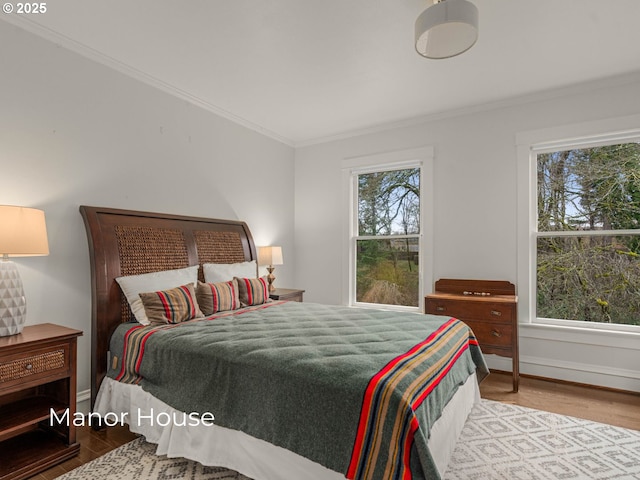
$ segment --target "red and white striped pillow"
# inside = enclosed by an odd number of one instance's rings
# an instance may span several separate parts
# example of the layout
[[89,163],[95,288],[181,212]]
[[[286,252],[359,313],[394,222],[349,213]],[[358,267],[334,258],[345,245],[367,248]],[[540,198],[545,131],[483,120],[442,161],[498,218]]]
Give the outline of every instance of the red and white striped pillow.
[[174,324],[197,318],[204,316],[198,305],[194,289],[193,284],[189,284],[174,288],[160,291],[143,293],[139,294],[141,300],[147,317],[152,324]]
[[196,295],[198,303],[202,311],[206,315],[211,315],[223,311],[234,310],[240,308],[238,285],[235,278],[227,282],[207,283],[199,282],[196,291]]
[[238,285],[239,297],[242,306],[260,305],[269,301],[268,284],[266,277],[256,278],[236,278],[235,279]]

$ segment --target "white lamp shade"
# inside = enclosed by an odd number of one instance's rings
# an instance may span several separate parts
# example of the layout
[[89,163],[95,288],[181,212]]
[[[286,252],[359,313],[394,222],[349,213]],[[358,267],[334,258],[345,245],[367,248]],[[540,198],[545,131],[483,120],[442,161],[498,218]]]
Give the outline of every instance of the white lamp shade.
[[6,258],[10,256],[25,256],[48,255],[49,252],[44,212],[37,209],[14,206],[0,206],[0,257],[5,257],[0,259],[0,336],[20,334],[26,321],[26,302],[22,283],[16,264]]
[[283,265],[283,259],[282,248],[279,246],[264,246],[258,248],[258,263],[263,266],[270,265]]
[[48,242],[44,212],[41,210],[30,208],[14,206],[0,206],[0,256],[28,256],[49,255]]
[[435,59],[449,58],[460,54],[468,50],[476,43],[478,36],[478,10],[474,4],[466,0],[443,0],[428,7],[417,19],[415,25],[415,43],[417,52],[424,57]]

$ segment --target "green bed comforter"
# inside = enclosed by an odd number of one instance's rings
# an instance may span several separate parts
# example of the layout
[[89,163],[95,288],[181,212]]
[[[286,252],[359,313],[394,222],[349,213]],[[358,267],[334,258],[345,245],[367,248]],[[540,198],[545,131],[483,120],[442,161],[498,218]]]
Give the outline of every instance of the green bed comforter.
[[392,478],[439,478],[427,447],[430,427],[461,384],[475,371],[481,380],[488,371],[474,336],[464,323],[447,317],[293,302],[275,302],[175,326],[151,327],[121,325],[112,338],[111,351],[118,360],[108,375],[120,381],[140,384],[142,388],[182,412],[212,412],[218,425],[239,430],[297,453],[351,478],[386,480]]

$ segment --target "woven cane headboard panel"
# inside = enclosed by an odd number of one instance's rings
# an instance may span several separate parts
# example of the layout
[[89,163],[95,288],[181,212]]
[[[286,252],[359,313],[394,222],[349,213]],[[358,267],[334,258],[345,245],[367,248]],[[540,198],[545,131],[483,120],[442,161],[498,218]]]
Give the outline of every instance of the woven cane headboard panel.
[[224,231],[212,231],[200,230],[194,232],[197,249],[201,264],[204,263],[221,263],[228,264],[241,262],[245,261],[245,256],[242,248],[242,240],[238,232]]
[[95,207],[81,206],[80,211],[84,220],[89,246],[91,269],[92,299],[92,408],[100,384],[107,371],[107,355],[110,337],[117,325],[132,318],[130,309],[115,280],[119,276],[146,273],[209,263],[233,263],[257,259],[255,246],[248,226],[244,222]]
[[[134,275],[186,267],[189,266],[189,262],[184,233],[176,229],[115,225],[115,229],[120,265],[120,271],[122,276]],[[132,319],[132,313],[124,294],[121,294],[121,303],[122,321],[128,321]]]

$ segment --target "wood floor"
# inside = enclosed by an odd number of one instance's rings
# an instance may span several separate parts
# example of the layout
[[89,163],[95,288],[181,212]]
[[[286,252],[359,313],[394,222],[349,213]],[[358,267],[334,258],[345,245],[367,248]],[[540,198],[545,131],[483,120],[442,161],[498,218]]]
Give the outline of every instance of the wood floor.
[[640,430],[640,394],[611,391],[595,387],[559,383],[546,380],[525,377],[521,377],[519,393],[512,393],[512,375],[493,372],[480,384],[480,390],[483,398],[519,405],[526,407],[575,417],[636,430]]
[[77,439],[81,446],[79,455],[48,470],[31,478],[35,480],[51,480],[88,462],[99,457],[112,450],[136,438],[138,436],[131,433],[127,426],[110,427],[99,431],[94,431],[90,426],[77,428]]
[[[517,394],[511,391],[512,384],[511,375],[494,372],[482,382],[480,389],[483,398],[489,399],[586,419],[632,429],[640,430],[640,394],[633,394],[609,391],[591,387],[563,384],[537,379],[522,377],[520,384],[520,390]],[[80,455],[61,464],[33,478],[37,480],[51,480],[62,474],[103,455],[109,451],[137,437],[125,427],[113,427],[97,432],[88,427],[83,427],[78,430],[78,440],[81,444]]]

